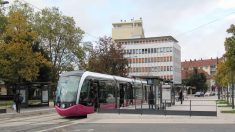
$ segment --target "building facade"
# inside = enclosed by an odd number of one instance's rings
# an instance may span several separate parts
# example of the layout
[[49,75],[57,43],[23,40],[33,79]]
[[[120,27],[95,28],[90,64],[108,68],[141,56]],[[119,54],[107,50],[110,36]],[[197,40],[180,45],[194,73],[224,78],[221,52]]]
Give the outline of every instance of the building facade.
[[176,84],[180,84],[181,82],[181,50],[177,40],[176,40],[171,36],[164,36],[160,37],[139,38],[131,39],[124,39],[114,40],[118,43],[122,44],[124,49],[125,56],[124,57],[128,59],[129,65],[128,64],[129,70],[129,76],[132,77],[159,77],[165,80],[171,80]]
[[113,23],[112,26],[113,24],[112,33],[112,39],[116,40],[117,39],[122,39],[139,38],[143,38],[145,37],[144,32],[142,19],[138,20],[131,19],[131,21],[130,22],[126,22],[126,20],[122,21],[118,23]]
[[198,73],[204,73],[206,75],[207,79],[207,81],[209,88],[213,88],[211,87],[215,86],[215,82],[214,75],[216,74],[217,66],[217,65],[220,60],[221,59],[215,58],[216,59],[210,58],[212,59],[208,59],[192,60],[181,62],[181,66],[182,80],[187,79],[193,74],[193,70],[196,69],[198,70]]
[[171,36],[149,37],[145,37],[144,32],[142,19],[138,20],[133,20],[132,18],[130,22],[122,21],[118,23],[113,23],[112,36],[113,40],[117,43],[121,44],[123,46],[125,55],[123,56],[128,59],[128,73],[129,77],[133,77],[146,78],[151,77],[151,78],[155,77],[160,78],[166,80],[172,80],[174,84],[181,84],[181,48],[176,39]]

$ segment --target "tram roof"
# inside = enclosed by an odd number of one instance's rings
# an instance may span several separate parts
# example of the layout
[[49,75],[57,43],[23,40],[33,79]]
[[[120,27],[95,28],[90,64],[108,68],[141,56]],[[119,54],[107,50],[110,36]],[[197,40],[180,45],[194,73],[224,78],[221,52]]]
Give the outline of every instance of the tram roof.
[[111,80],[116,79],[118,81],[126,82],[135,83],[148,83],[145,81],[137,80],[135,79],[122,77],[118,76],[105,74],[93,72],[87,71],[76,70],[78,71],[72,71],[66,72],[60,75],[61,76],[82,76],[83,74],[87,76],[92,77],[100,78],[100,80],[105,79]]
[[60,76],[82,76],[85,71],[78,70],[76,71],[71,71],[60,74]]

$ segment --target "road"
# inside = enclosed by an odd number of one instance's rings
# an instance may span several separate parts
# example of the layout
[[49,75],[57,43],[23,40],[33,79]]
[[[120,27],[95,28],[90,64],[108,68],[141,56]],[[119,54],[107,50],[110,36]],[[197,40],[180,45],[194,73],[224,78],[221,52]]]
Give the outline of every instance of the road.
[[145,132],[143,131],[152,132],[189,132],[187,131],[194,132],[200,132],[204,131],[213,132],[234,132],[235,128],[235,124],[201,124],[195,123],[197,124],[169,123],[113,123],[94,123],[101,119],[92,117],[84,118],[63,118],[54,113],[49,114],[33,116],[24,117],[8,118],[4,118],[0,119],[0,131],[3,132],[43,132],[47,131],[52,132]]
[[182,116],[175,116],[153,115],[127,114],[120,114],[116,113],[112,114],[99,114],[95,113],[88,116],[88,118],[64,118],[60,116],[54,112],[50,112],[41,114],[17,116],[13,117],[0,117],[0,132],[47,132],[45,131],[54,132],[116,132],[159,132],[189,132],[201,132],[205,131],[212,132],[234,132],[235,128],[235,114],[220,114],[216,117],[209,117],[205,116],[201,117],[195,116],[196,117]]

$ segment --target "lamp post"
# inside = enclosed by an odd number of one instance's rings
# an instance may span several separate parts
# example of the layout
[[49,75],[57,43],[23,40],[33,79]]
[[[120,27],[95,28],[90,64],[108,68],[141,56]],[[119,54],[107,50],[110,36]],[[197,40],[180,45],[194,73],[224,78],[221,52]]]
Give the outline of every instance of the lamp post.
[[232,86],[231,84],[232,90],[232,109],[234,109],[234,86],[233,82],[234,84],[233,79],[233,69],[231,72],[231,82]]

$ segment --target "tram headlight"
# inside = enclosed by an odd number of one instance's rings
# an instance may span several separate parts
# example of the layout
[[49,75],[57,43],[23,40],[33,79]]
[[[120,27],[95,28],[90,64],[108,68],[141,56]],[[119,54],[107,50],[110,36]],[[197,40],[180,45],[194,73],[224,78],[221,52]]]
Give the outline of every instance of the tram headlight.
[[65,108],[65,104],[62,104],[61,107],[64,108]]

